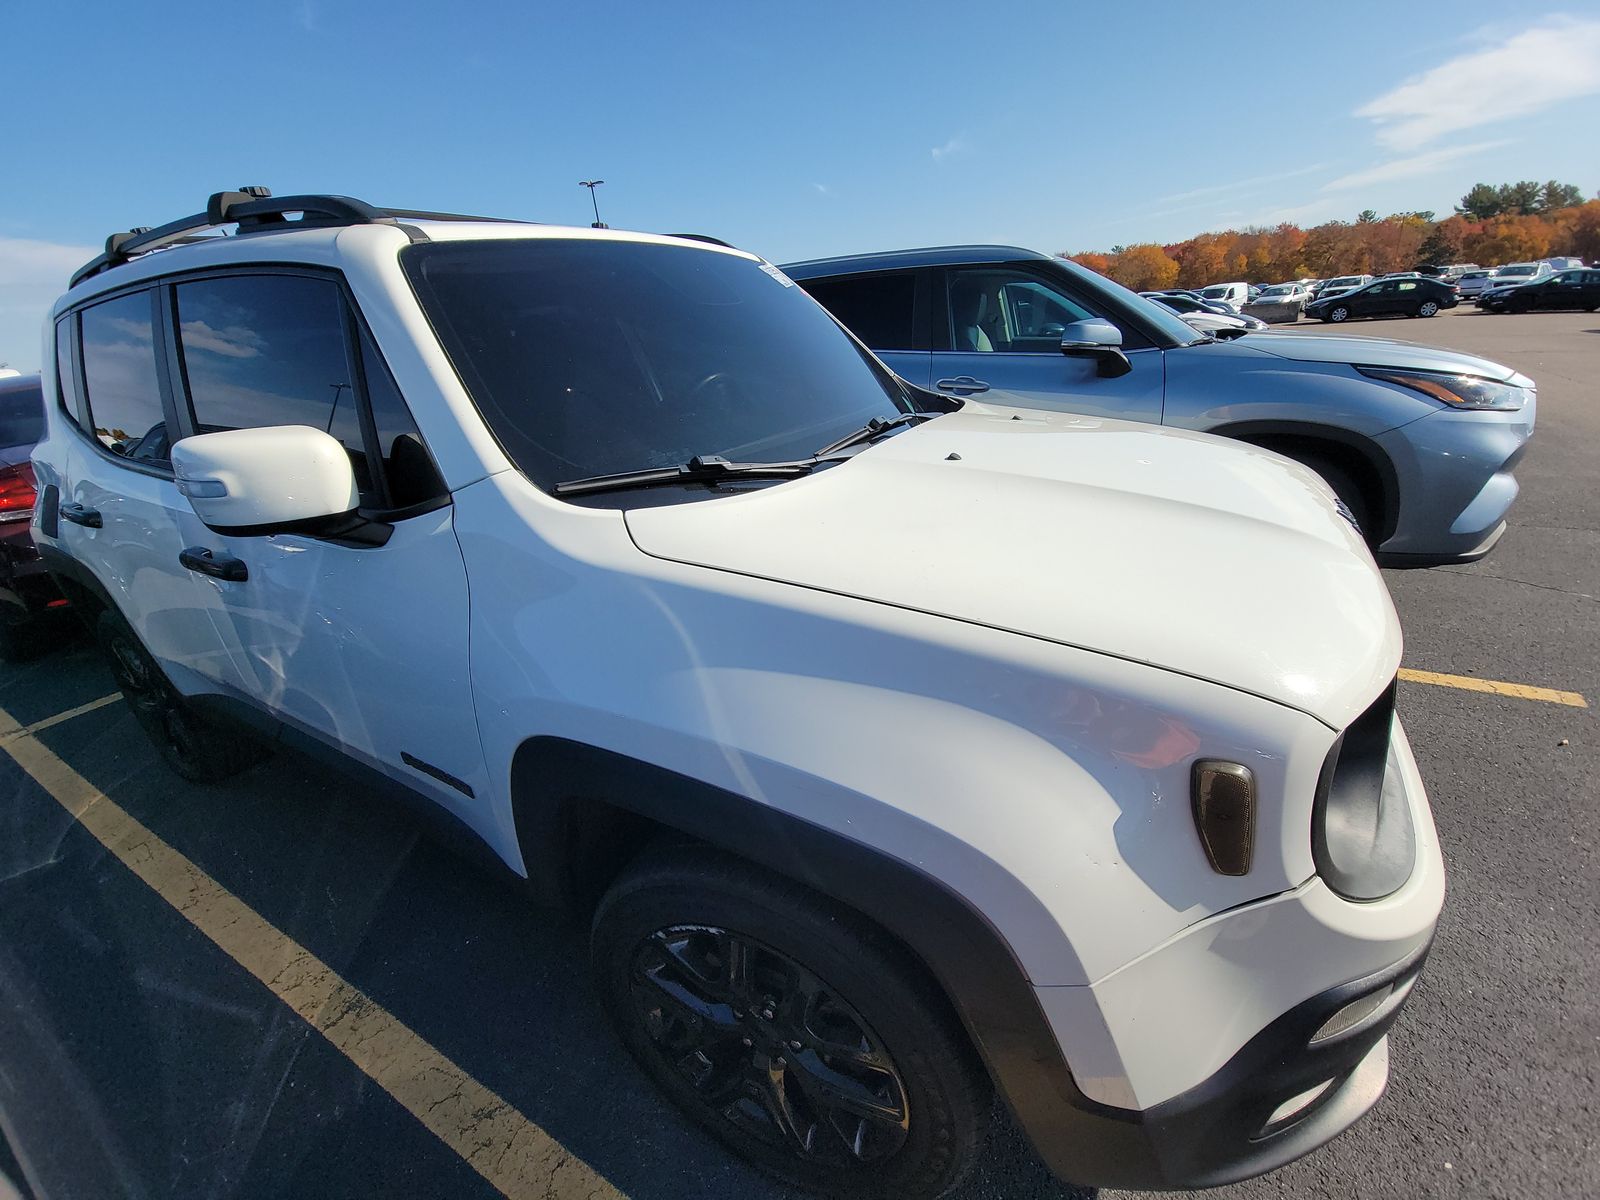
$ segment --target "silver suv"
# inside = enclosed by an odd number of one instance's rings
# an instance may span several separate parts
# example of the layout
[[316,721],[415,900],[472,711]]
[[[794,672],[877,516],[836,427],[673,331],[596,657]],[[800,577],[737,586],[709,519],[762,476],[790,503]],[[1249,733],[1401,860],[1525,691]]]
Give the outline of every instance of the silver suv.
[[1222,434],[1279,452],[1317,470],[1351,511],[1383,566],[1425,566],[1482,558],[1498,540],[1519,487],[1512,473],[1534,429],[1535,383],[1505,366],[1466,354],[1380,339],[1265,333],[1220,340],[1198,332],[1172,313],[1099,275],[1066,260],[1007,246],[959,246],[790,263],[783,268],[910,383],[955,396],[983,396],[1007,404],[1102,415]]

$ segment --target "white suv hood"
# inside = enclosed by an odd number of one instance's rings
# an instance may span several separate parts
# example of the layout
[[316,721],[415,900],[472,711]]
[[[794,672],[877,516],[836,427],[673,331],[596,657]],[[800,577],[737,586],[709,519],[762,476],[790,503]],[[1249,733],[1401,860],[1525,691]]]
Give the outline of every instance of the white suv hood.
[[1315,475],[1276,455],[1212,436],[1083,416],[969,404],[885,440],[844,464],[739,497],[629,510],[625,519],[634,542],[649,555],[915,609],[1156,665],[1278,700],[1341,727],[1366,707],[1396,673],[1400,651],[1399,625],[1386,588],[1368,553]]

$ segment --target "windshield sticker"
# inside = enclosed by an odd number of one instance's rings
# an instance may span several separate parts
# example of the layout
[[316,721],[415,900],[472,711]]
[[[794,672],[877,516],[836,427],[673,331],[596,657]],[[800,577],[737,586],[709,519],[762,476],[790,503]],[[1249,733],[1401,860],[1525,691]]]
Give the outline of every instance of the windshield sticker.
[[794,282],[785,275],[781,270],[769,263],[763,262],[759,265],[762,271],[786,287],[794,287]]

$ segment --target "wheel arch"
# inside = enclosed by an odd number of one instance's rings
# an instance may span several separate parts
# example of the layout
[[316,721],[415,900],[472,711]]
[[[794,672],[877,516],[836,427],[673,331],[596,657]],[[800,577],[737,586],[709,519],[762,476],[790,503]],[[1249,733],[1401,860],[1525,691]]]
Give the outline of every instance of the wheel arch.
[[[566,908],[585,912],[644,848],[664,838],[698,842],[767,868],[845,907],[898,943],[925,973],[938,998],[954,1013],[1008,1106],[1037,1147],[1058,1146],[1063,1125],[1092,1120],[1096,1136],[1074,1147],[1073,1170],[1088,1178],[1131,1152],[1142,1137],[1132,1115],[1100,1105],[1080,1092],[1019,960],[1001,933],[962,897],[912,864],[773,807],[674,771],[599,747],[544,735],[521,742],[511,762],[511,798],[518,843],[535,895]],[[1120,1114],[1129,1142],[1110,1145],[1104,1135],[1105,1115]]]
[[1348,471],[1361,487],[1370,511],[1379,514],[1371,540],[1374,549],[1388,540],[1397,528],[1401,501],[1398,474],[1390,457],[1369,438],[1345,429],[1313,422],[1264,420],[1237,422],[1210,428],[1206,432],[1239,440],[1301,461],[1302,455],[1324,458]]

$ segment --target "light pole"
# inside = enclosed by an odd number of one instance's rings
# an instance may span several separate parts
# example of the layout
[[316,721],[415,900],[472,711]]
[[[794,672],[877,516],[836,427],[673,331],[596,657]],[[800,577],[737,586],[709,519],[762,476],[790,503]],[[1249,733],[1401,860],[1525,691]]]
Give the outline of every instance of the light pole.
[[595,192],[596,188],[604,183],[604,180],[596,179],[580,181],[580,186],[584,186],[590,190],[595,219],[592,227],[603,229],[609,227],[600,220]]

